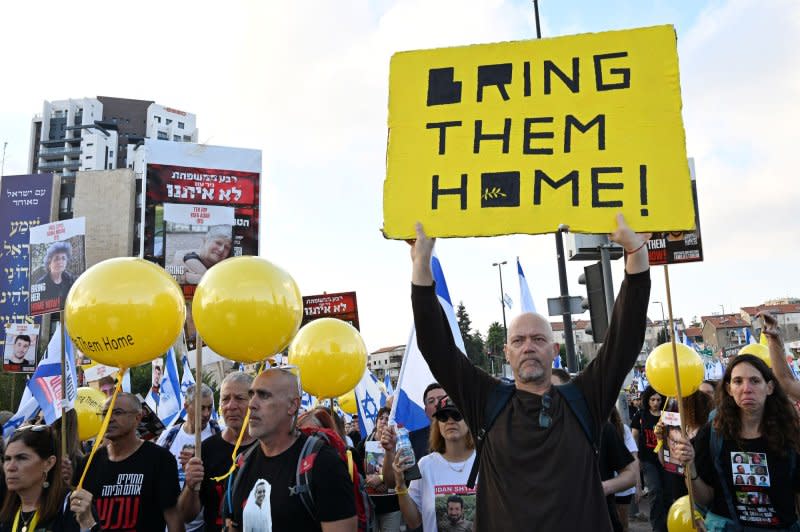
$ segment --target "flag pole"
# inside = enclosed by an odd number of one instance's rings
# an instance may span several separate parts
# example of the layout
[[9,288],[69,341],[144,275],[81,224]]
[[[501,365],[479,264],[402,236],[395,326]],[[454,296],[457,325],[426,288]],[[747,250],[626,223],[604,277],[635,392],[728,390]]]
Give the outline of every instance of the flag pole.
[[201,391],[202,381],[202,361],[203,341],[198,331],[196,338],[196,365],[195,374],[194,419],[195,441],[195,456],[201,459],[201,445],[202,439],[201,435],[202,429],[202,395]]
[[[670,330],[670,334],[673,358],[673,362],[676,385],[676,397],[680,421],[680,429],[683,437],[688,439],[686,427],[686,423],[682,401],[683,396],[682,393],[680,375],[677,352],[676,338],[671,297],[670,283],[668,269],[668,265],[664,264],[664,270],[667,302]],[[687,464],[684,468],[684,476],[689,499],[690,515],[690,521],[693,529],[697,529],[694,519],[694,499],[691,475],[685,474],[690,469]]]
[[65,408],[66,404],[66,385],[67,381],[66,370],[66,352],[65,348],[66,340],[65,313],[62,309],[60,313],[60,336],[61,344],[60,348],[61,370],[61,428],[60,432],[61,444],[61,451],[62,459],[67,457],[67,437],[66,424],[67,424]]

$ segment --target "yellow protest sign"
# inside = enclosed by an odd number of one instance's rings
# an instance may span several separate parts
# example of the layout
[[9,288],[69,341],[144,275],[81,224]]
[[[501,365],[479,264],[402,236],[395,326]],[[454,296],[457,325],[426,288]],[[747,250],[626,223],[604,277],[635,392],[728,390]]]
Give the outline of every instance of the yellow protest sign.
[[413,238],[415,221],[421,220],[430,236],[484,236],[520,233],[535,234],[555,231],[560,224],[567,224],[573,232],[608,233],[615,228],[615,213],[622,210],[629,224],[638,231],[691,230],[694,226],[694,210],[682,119],[676,36],[672,25],[536,40],[396,53],[391,59],[387,172],[384,188],[384,233],[390,238]]

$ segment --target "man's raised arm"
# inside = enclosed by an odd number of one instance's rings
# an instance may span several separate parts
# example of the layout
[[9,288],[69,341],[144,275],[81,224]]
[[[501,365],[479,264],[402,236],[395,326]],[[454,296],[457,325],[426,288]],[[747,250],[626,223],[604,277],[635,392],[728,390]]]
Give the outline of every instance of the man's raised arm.
[[767,312],[761,312],[756,316],[761,318],[764,325],[763,329],[763,333],[767,336],[772,369],[778,382],[790,397],[795,401],[800,400],[800,381],[796,380],[786,360],[783,339],[777,320],[773,315]]

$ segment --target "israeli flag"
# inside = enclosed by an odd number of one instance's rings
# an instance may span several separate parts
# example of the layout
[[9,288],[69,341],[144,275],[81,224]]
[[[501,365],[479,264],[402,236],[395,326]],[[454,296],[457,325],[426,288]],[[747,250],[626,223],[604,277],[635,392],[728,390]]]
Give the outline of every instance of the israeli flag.
[[513,300],[510,296],[509,294],[504,292],[503,298],[503,302],[506,307],[508,307],[509,310],[513,308]]
[[536,309],[522,268],[518,256],[517,259],[517,264],[520,292],[520,298],[521,312],[526,313],[530,312],[535,313]]
[[62,407],[68,410],[74,407],[74,403],[77,393],[77,380],[75,371],[73,346],[68,336],[66,337],[65,354],[66,366],[65,401],[63,406],[61,396],[62,391],[61,366],[61,324],[59,323],[51,337],[45,357],[40,361],[27,386],[43,412],[46,423],[51,424],[61,417]]
[[387,372],[384,378],[384,380],[385,394],[386,392],[387,397],[393,395],[393,392],[394,393],[390,375]]
[[560,368],[562,367],[562,363],[560,354],[558,355],[557,355],[553,361],[552,366],[554,368]]
[[748,344],[753,344],[757,343],[751,332],[751,331],[749,327],[745,327],[745,343]]
[[181,410],[183,406],[183,396],[177,370],[176,355],[173,347],[167,353],[164,368],[164,375],[161,382],[159,391],[156,395],[151,388],[147,395],[146,402],[150,407],[158,416],[166,426],[170,424]]
[[[426,387],[435,381],[426,362],[418,349],[415,328],[412,326],[398,380],[390,419],[411,432],[427,426],[431,423],[425,413],[423,401],[423,394]],[[466,357],[466,351],[447,286],[440,261],[434,251],[431,261],[436,294],[448,320],[451,329],[454,343]]]
[[15,430],[21,426],[24,422],[33,418],[39,413],[40,409],[38,402],[27,387],[24,390],[17,412],[3,425],[3,438],[7,439],[12,435]]
[[315,402],[315,398],[307,392],[303,391],[301,398],[301,402],[300,406],[303,411],[310,411],[313,407]]
[[355,394],[359,417],[358,416],[359,428],[363,438],[372,433],[376,423],[378,410],[386,403],[386,397],[380,389],[377,378],[366,368],[361,380],[355,387]]

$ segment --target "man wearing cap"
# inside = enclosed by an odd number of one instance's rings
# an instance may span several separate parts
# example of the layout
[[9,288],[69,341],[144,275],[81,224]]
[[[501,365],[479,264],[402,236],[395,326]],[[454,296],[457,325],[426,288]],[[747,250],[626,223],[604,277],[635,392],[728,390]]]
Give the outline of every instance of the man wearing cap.
[[[476,530],[517,530],[523,528],[530,531],[575,530],[612,531],[594,449],[577,418],[564,398],[551,385],[552,362],[560,352],[547,317],[525,312],[510,322],[505,352],[515,379],[514,394],[499,413],[485,439],[480,457],[475,520]],[[617,398],[625,377],[633,366],[643,343],[650,289],[647,236],[634,234],[621,215],[617,215],[617,229],[611,238],[627,251],[626,274],[617,299],[607,334],[597,356],[574,381],[586,401],[594,434],[598,434]],[[418,345],[434,376],[457,405],[475,435],[484,425],[486,404],[499,381],[472,365],[455,345],[447,319],[436,297],[430,262],[435,241],[426,236],[421,224],[416,224],[417,238],[412,247],[412,302]]]

